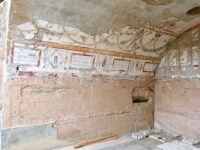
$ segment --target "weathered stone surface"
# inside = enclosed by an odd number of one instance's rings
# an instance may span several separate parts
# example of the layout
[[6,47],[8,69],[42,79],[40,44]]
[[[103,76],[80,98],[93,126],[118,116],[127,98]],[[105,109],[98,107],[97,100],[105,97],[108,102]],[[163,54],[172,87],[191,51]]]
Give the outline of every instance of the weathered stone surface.
[[[147,129],[148,124],[148,127],[152,127],[153,123],[151,118],[153,117],[153,114],[139,114],[139,118],[143,120],[140,125],[138,125],[137,120],[138,120],[135,114],[133,113],[128,113],[126,114],[118,114],[103,116],[92,118],[77,120],[73,121],[57,121],[56,124],[56,128],[58,128],[58,139],[60,140],[64,140],[70,142],[75,142],[86,141],[92,139],[104,137],[116,134],[120,134],[119,135],[124,133],[138,131],[143,129]],[[143,124],[146,122],[147,124]]]
[[[69,142],[75,142],[102,137],[114,134],[122,134],[128,132],[135,131],[135,121],[139,120],[143,120],[148,123],[152,128],[153,124],[153,110],[154,98],[152,94],[148,95],[151,100],[145,103],[133,104],[132,101],[132,89],[145,81],[142,82],[125,80],[88,80],[64,78],[60,79],[56,78],[32,78],[29,77],[25,78],[10,78],[6,81],[5,92],[5,98],[3,102],[3,129],[7,129],[15,127],[46,123],[52,123],[56,122],[56,127],[58,130],[58,140],[65,140]],[[20,132],[18,135],[25,134]],[[136,129],[140,131],[140,128]],[[12,137],[16,139],[16,136]]]
[[[19,126],[35,124],[48,123],[54,122],[58,120],[64,120],[83,119],[99,117],[103,117],[109,115],[119,116],[123,115],[127,115],[132,113],[138,116],[134,119],[148,118],[150,125],[152,121],[153,97],[151,98],[152,100],[146,103],[140,104],[133,104],[131,94],[132,88],[138,85],[138,82],[134,81],[124,80],[92,80],[72,79],[66,78],[67,79],[48,78],[26,78],[9,78],[6,83],[6,91],[4,104],[3,111],[3,128],[15,127]],[[127,127],[126,131],[129,131],[129,127]]]
[[200,106],[199,96],[200,91],[199,84],[199,80],[191,79],[180,79],[178,80],[162,81],[158,81],[156,82],[155,103],[155,127],[161,128],[162,130],[173,133],[175,132],[176,133],[199,139],[200,135],[200,120],[199,122],[200,116],[199,108]]

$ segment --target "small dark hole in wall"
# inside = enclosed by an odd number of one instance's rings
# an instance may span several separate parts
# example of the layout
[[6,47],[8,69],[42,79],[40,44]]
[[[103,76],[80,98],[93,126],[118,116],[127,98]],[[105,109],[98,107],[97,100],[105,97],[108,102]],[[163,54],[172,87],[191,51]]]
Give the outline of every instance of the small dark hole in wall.
[[150,99],[144,96],[134,96],[132,97],[133,103],[137,103],[146,102]]
[[195,7],[189,10],[186,14],[189,15],[199,15],[200,13],[200,6],[196,7]]
[[19,71],[19,66],[17,66],[16,69],[16,71]]

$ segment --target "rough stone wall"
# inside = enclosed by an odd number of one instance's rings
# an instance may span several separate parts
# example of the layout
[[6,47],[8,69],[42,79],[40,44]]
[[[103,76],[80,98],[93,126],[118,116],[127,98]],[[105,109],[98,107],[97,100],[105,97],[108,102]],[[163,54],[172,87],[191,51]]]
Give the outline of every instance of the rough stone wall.
[[199,99],[200,95],[200,84],[199,79],[172,79],[174,80],[162,81],[160,80],[156,81],[155,96],[155,127],[171,133],[175,133],[180,134],[191,137],[196,139],[200,139],[200,111],[199,113],[200,101]]
[[[80,138],[87,139],[104,136],[112,134],[120,134],[132,131],[135,129],[135,121],[140,120],[144,120],[153,126],[153,120],[154,98],[152,94],[148,94],[149,100],[147,103],[137,104],[132,104],[132,92],[133,88],[139,86],[140,82],[125,80],[94,80],[72,79],[67,78],[63,79],[57,78],[46,78],[25,77],[21,78],[9,78],[5,84],[5,96],[3,108],[3,129],[7,129],[11,127],[15,127],[39,124],[48,123],[62,124],[60,125],[56,125],[56,128],[62,128],[60,134],[67,132],[73,132],[74,129],[68,128],[70,126],[74,128],[76,127],[69,124],[76,124],[77,128],[81,134],[80,133]],[[87,122],[86,126],[83,125]],[[62,125],[64,121],[64,125]],[[87,134],[87,136],[83,135]]]

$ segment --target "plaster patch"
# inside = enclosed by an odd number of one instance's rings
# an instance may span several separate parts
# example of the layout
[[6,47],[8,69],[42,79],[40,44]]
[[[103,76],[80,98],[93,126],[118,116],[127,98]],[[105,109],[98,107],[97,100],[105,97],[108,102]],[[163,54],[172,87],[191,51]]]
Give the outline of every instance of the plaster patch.
[[49,23],[48,21],[42,20],[38,20],[36,23],[36,24],[39,28],[43,28],[46,29]]
[[[48,30],[54,33],[64,33],[64,29],[63,26],[62,26],[55,24],[48,24],[47,30]],[[45,23],[46,23],[46,22],[45,21]]]
[[[94,48],[118,51],[118,52],[122,51],[128,53],[136,53],[137,55],[141,55],[158,57],[158,56],[157,52],[161,53],[164,49],[177,35],[172,32],[174,31],[168,30],[157,29],[149,25],[142,26],[140,29],[131,29],[129,25],[123,28],[119,29],[110,29],[107,33],[103,33],[98,35],[92,35],[85,33],[79,29],[65,26],[63,26],[56,24],[48,23],[40,20],[41,23],[37,23],[38,27],[42,27],[47,30],[51,32],[49,33],[45,33],[43,37],[43,41],[48,42],[62,43],[91,47],[89,48]],[[46,26],[40,24],[44,23]],[[54,33],[59,33],[55,35]]]
[[36,33],[38,32],[38,28],[37,30],[36,25],[31,22],[28,22],[17,26],[21,33],[24,35],[25,39],[28,39],[29,40],[34,38]]

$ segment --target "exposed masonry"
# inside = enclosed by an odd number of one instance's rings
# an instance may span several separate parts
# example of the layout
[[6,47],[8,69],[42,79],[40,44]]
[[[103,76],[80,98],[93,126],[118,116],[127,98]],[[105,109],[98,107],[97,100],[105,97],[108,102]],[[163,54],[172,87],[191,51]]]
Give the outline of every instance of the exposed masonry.
[[[65,140],[71,144],[74,142],[105,136],[112,134],[121,134],[135,130],[135,122],[138,120],[143,120],[148,123],[152,128],[153,124],[153,112],[154,96],[150,92],[147,96],[151,99],[148,103],[142,104],[133,104],[131,92],[133,87],[140,85],[143,81],[139,82],[126,80],[88,80],[82,79],[76,80],[68,78],[47,78],[29,77],[15,78],[9,77],[5,84],[6,97],[4,97],[3,110],[3,133],[11,133],[16,134],[19,129],[23,131],[29,130],[27,126],[31,127],[30,132],[37,132],[38,130],[33,126],[49,123],[56,123],[54,126],[58,132],[58,134],[54,140],[58,146],[62,146],[61,140]],[[29,141],[28,139],[33,139],[38,140],[38,137],[26,136],[26,140],[21,139],[22,144]],[[14,145],[10,140],[5,142],[9,147]],[[39,140],[44,140],[51,141],[48,136],[45,136]],[[137,127],[138,130],[143,128],[143,123]],[[52,146],[56,146],[55,142]],[[13,130],[9,129],[13,127]]]
[[[133,86],[136,87],[140,82],[124,80],[120,81],[103,80],[105,81],[97,80],[90,80],[92,81],[82,79],[78,80],[70,79],[58,79],[57,81],[52,78],[32,78],[28,77],[19,79],[11,78],[6,82],[6,94],[5,101],[3,107],[3,121],[3,128],[22,126],[35,124],[48,123],[53,123],[58,120],[66,120],[71,121],[79,119],[84,119],[100,117],[113,116],[125,116],[127,117],[134,116],[139,119],[145,118],[152,114],[153,105],[154,97],[152,93],[147,93],[147,95],[150,99],[148,103],[142,104],[132,104],[132,97],[131,93]],[[151,123],[151,116],[148,120],[148,122]],[[149,86],[148,81],[146,86]],[[12,96],[8,94],[11,92]],[[74,94],[75,91],[78,94]]]

